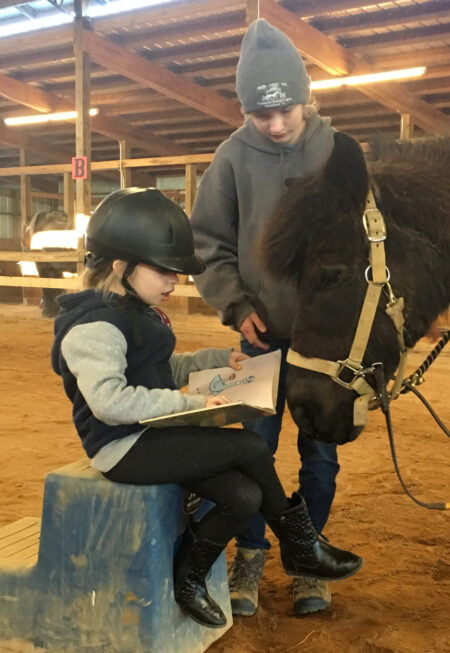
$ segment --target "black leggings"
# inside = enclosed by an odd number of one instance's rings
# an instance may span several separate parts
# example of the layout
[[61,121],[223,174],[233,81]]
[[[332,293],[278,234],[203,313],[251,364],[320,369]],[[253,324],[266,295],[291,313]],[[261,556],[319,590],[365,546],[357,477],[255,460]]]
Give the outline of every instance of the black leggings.
[[103,474],[109,479],[116,482],[140,485],[175,483],[186,489],[214,502],[216,506],[201,519],[196,529],[197,536],[224,545],[257,513],[261,512],[266,519],[276,519],[289,504],[274,467],[272,455],[263,438],[254,432],[243,429],[192,427],[176,427],[172,428],[147,429],[114,468]]

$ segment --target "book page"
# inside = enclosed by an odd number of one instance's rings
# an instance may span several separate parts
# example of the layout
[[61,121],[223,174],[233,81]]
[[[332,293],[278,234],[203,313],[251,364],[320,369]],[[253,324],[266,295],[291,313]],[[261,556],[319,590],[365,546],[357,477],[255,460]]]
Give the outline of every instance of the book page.
[[140,420],[139,423],[152,427],[166,427],[191,425],[202,426],[223,426],[266,416],[274,414],[278,388],[281,357],[281,350],[247,359],[241,362],[242,370],[234,370],[230,367],[209,369],[191,373],[189,379],[189,394],[216,395],[221,394],[227,396],[231,403],[223,405],[197,409]]
[[225,396],[232,402],[242,401],[250,405],[274,411],[278,389],[279,374],[281,359],[281,350],[265,354],[241,361],[242,369],[237,371],[230,367],[217,368],[190,373],[188,394],[216,395],[220,394]]

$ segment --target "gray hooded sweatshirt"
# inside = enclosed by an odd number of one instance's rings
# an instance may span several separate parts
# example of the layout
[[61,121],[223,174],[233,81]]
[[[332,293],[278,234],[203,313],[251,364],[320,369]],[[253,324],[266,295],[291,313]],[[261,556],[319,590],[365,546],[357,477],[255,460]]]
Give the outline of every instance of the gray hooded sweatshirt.
[[217,149],[213,162],[203,176],[191,216],[196,251],[207,264],[206,271],[194,279],[203,298],[218,311],[223,323],[237,330],[242,322],[251,312],[256,311],[267,327],[269,336],[275,339],[288,339],[296,310],[295,287],[288,283],[275,283],[256,260],[255,246],[262,229],[284,193],[286,178],[304,177],[319,170],[328,160],[334,145],[334,130],[327,120],[314,113],[307,119],[305,129],[297,144],[292,147],[279,145],[259,132],[251,118]]

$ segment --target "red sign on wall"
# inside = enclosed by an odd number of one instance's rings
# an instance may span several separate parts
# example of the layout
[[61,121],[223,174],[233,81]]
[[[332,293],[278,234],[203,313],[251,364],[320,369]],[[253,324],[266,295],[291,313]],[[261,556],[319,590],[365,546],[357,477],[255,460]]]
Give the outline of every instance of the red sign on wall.
[[80,157],[72,157],[72,179],[87,179],[88,175],[88,171],[87,156],[82,156]]

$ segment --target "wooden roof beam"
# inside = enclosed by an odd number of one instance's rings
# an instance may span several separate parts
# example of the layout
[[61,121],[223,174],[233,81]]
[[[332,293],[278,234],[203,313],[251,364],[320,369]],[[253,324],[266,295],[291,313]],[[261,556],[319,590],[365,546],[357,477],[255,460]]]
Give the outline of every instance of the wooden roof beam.
[[59,110],[63,110],[64,101],[57,97],[50,94],[38,87],[30,85],[15,79],[3,73],[0,73],[0,94],[8,99],[19,103],[39,111],[46,112],[53,112]]
[[[373,66],[367,63],[358,63],[356,56],[314,28],[283,8],[273,0],[259,0],[260,15],[276,26],[288,35],[302,54],[329,72],[335,75],[350,74],[364,74],[377,72]],[[402,113],[409,113],[414,118],[414,122],[426,131],[450,134],[450,119],[442,113],[408,91],[400,84],[392,82],[390,83],[361,85],[357,87],[361,92],[383,105]]]
[[445,47],[429,48],[385,55],[382,54],[371,56],[370,61],[378,70],[389,69],[395,69],[405,67],[411,67],[423,65],[442,64],[450,63],[450,47],[444,46]]
[[[131,145],[135,145],[153,154],[175,155],[189,153],[188,149],[169,140],[135,128],[129,127],[126,122],[116,118],[112,118],[105,115],[91,117],[91,129],[118,140],[127,140]],[[25,104],[38,111],[46,113],[53,111],[55,106],[60,111],[73,110],[74,106],[53,93],[39,89],[0,73],[0,95],[7,94],[7,97],[21,104]]]
[[92,21],[94,30],[106,32],[118,28],[124,28],[149,23],[157,26],[161,23],[169,23],[175,20],[186,20],[187,15],[191,18],[199,17],[199,18],[212,14],[225,14],[239,9],[243,9],[245,5],[245,0],[229,0],[225,2],[222,0],[204,0],[188,1],[184,0],[179,2],[169,3],[154,7],[149,7],[137,10],[137,9],[119,14],[96,18]]
[[[52,27],[34,31],[30,33],[19,34],[15,34],[11,36],[0,39],[0,54],[5,54],[10,55],[11,52],[16,52],[23,53],[31,50],[35,51],[48,48],[49,41],[53,47],[71,44],[73,40],[73,26],[70,24],[58,27]],[[36,56],[36,52],[33,54]]]
[[443,41],[448,39],[450,35],[450,25],[447,23],[439,23],[435,25],[394,31],[389,31],[382,34],[372,34],[368,35],[351,37],[342,40],[342,47],[351,52],[371,56],[371,53],[381,50],[385,51],[389,48],[395,48],[423,44],[429,47],[436,41],[441,46]]
[[406,25],[432,19],[437,20],[448,17],[450,13],[450,0],[433,0],[429,2],[409,6],[405,6],[349,15],[338,18],[334,17],[328,17],[320,19],[313,19],[314,26],[327,35],[335,35],[354,34],[358,32],[383,28],[388,28],[392,31],[394,27],[398,26],[402,28]]
[[362,5],[362,0],[320,0],[320,3],[315,0],[304,0],[300,3],[296,0],[283,0],[283,6],[288,10],[298,14],[304,17],[318,16],[338,12],[346,11],[351,9],[360,8]]
[[84,47],[92,59],[106,68],[135,81],[144,86],[152,88],[167,96],[235,127],[241,126],[243,120],[238,104],[227,99],[171,72],[162,66],[151,62],[141,56],[135,54],[97,34],[84,30],[83,35]]
[[260,16],[289,36],[302,55],[325,70],[334,75],[349,75],[356,64],[356,58],[331,39],[291,12],[285,9],[274,0],[258,0]]

